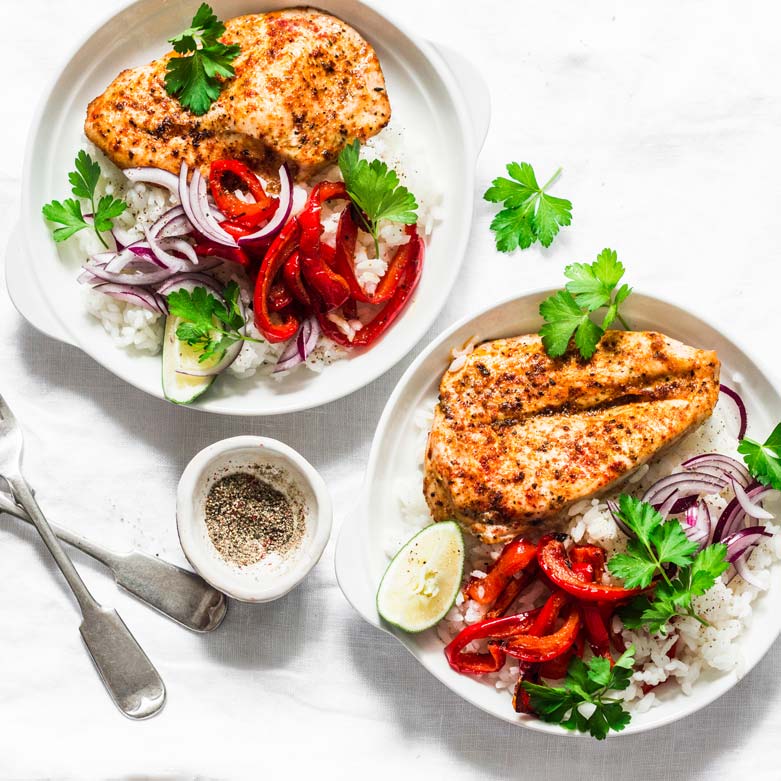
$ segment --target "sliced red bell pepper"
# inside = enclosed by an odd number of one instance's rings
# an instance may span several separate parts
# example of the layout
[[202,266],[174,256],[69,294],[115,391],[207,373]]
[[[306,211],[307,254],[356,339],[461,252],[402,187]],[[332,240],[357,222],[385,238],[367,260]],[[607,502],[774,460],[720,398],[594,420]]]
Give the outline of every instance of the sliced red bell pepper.
[[529,635],[538,636],[543,636],[550,633],[563,608],[568,603],[569,598],[565,592],[556,589],[548,598],[528,632]]
[[523,682],[539,683],[539,673],[538,666],[521,662],[519,666],[519,676],[514,688],[512,701],[514,712],[532,714],[531,702],[529,694],[523,686]]
[[629,599],[641,593],[643,589],[627,589],[616,586],[584,582],[578,574],[574,572],[568,558],[563,542],[567,536],[562,534],[551,534],[543,537],[539,543],[537,553],[537,560],[541,570],[553,583],[568,593],[583,601],[606,602],[615,602]]
[[465,589],[465,594],[481,605],[492,605],[514,575],[522,571],[535,560],[536,552],[536,544],[520,536],[505,545],[499,557],[494,563],[484,578],[471,578]]
[[349,198],[344,184],[340,182],[321,182],[314,187],[303,211],[296,218],[301,228],[300,248],[301,258],[301,269],[305,280],[317,293],[326,310],[330,311],[342,305],[350,297],[350,288],[346,280],[332,269],[326,261],[320,240],[323,228],[321,222],[321,208],[324,201],[337,198]]
[[[260,181],[253,171],[243,163],[234,159],[224,159],[211,162],[209,178],[209,188],[218,208],[225,216],[247,228],[253,228],[268,220],[277,211],[278,199],[267,195]],[[235,194],[235,190],[244,187],[253,197],[256,203],[247,203]],[[231,178],[233,182],[229,184],[225,180]]]
[[509,655],[527,662],[540,663],[554,659],[562,654],[572,646],[578,635],[581,625],[580,611],[572,607],[567,618],[558,630],[550,634],[542,636],[536,636],[529,634],[517,634],[502,643],[503,651]]
[[511,606],[514,601],[536,576],[537,572],[536,562],[532,562],[521,574],[510,579],[505,587],[495,601],[492,607],[485,615],[486,618],[497,618],[503,616]]
[[[593,602],[581,604],[581,609],[584,625],[584,629],[593,653],[614,662],[610,651],[610,638],[607,627],[612,615],[613,606],[608,603],[600,605]],[[591,583],[595,581],[598,571],[600,576],[604,562],[604,552],[596,546],[577,546],[570,550],[570,557],[572,561],[572,569],[584,582]]]
[[594,654],[613,661],[610,651],[610,639],[607,627],[599,609],[594,603],[589,604],[585,604],[581,607],[586,634],[588,638],[589,644]]
[[300,261],[300,253],[296,250],[290,254],[283,267],[283,277],[286,285],[296,299],[301,303],[307,306],[311,304],[311,299],[305,287],[301,276]]
[[269,310],[272,312],[279,312],[290,306],[293,302],[293,297],[289,291],[283,283],[277,282],[271,286],[269,297]]
[[250,266],[250,260],[245,251],[239,247],[232,247],[206,242],[201,242],[195,245],[194,249],[197,255],[201,257],[216,257],[228,261],[236,263],[244,267]]
[[544,678],[553,679],[561,679],[566,677],[570,662],[575,655],[582,657],[585,645],[585,641],[581,630],[572,646],[565,652],[556,658],[544,663],[539,666],[539,675]]
[[593,580],[597,581],[601,579],[605,565],[605,553],[603,549],[594,545],[577,545],[570,549],[569,554],[571,562],[576,563],[590,564],[593,570]]
[[448,662],[452,669],[460,673],[480,674],[498,671],[503,666],[506,656],[501,646],[489,644],[488,653],[466,652],[463,649],[476,639],[501,639],[511,637],[527,630],[533,622],[537,611],[530,612],[479,622],[466,627],[443,649]]
[[271,244],[264,257],[256,280],[254,294],[254,314],[256,326],[268,341],[275,343],[289,340],[297,331],[299,326],[298,318],[289,313],[281,323],[274,323],[270,317],[269,296],[277,274],[295,249],[300,233],[300,229],[297,222],[294,220],[287,223]]

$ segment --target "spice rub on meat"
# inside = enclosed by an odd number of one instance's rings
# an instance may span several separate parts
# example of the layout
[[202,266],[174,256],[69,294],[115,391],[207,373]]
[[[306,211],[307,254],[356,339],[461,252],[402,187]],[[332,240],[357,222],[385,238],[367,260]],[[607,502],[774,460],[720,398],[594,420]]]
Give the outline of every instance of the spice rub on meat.
[[574,350],[555,360],[547,355],[537,334],[489,342],[474,349],[460,369],[444,374],[425,457],[423,490],[435,521],[454,519],[485,542],[502,542],[522,533],[538,534],[545,528],[559,528],[556,515],[573,502],[603,492],[710,416],[718,399],[720,363],[715,352],[692,348],[656,332],[608,331],[588,363]]
[[282,162],[288,163],[297,178],[304,179],[335,158],[348,142],[365,140],[379,132],[391,118],[383,73],[373,48],[356,30],[333,16],[310,8],[294,8],[270,13],[241,16],[227,21],[222,43],[240,45],[241,51],[233,63],[235,72],[207,113],[200,117],[183,108],[177,99],[167,94],[164,83],[167,60],[178,55],[171,53],[147,65],[122,71],[103,94],[89,103],[85,125],[86,136],[120,167],[156,166],[178,174],[182,161],[207,171],[210,161],[221,158],[238,158],[260,172],[275,173]]

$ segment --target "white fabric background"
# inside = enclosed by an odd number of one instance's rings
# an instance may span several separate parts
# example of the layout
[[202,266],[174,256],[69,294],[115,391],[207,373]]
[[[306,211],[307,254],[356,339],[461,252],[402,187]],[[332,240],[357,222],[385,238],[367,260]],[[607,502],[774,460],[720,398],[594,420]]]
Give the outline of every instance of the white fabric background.
[[[333,576],[332,544],[308,581],[287,598],[261,608],[233,604],[222,629],[207,637],[190,634],[117,591],[100,566],[76,554],[77,565],[98,598],[118,608],[166,680],[170,700],[160,717],[133,724],[114,711],[80,642],[76,607],[32,533],[5,515],[0,521],[0,776],[9,777],[86,777],[443,778],[731,778],[738,774],[777,779],[781,722],[780,646],[729,694],[688,720],[653,733],[601,743],[545,738],[494,720],[459,700],[424,671],[395,641],[362,623],[343,599]],[[781,378],[778,366],[781,163],[781,62],[777,5],[758,1],[629,3],[378,0],[376,4],[431,39],[448,44],[470,56],[490,81],[493,106],[491,129],[478,168],[478,195],[509,159],[530,160],[544,179],[561,163],[566,170],[556,191],[574,201],[574,222],[549,251],[534,249],[508,257],[496,255],[487,226],[493,210],[478,199],[468,256],[454,294],[429,338],[455,319],[510,293],[559,283],[565,262],[590,259],[604,246],[616,247],[636,288],[683,303],[726,328]],[[164,404],[124,385],[79,352],[41,337],[16,314],[3,291],[0,295],[0,386],[27,429],[26,471],[50,517],[105,543],[133,544],[183,564],[174,529],[174,489],[183,466],[198,449],[219,438],[248,432],[276,436],[300,450],[324,473],[336,501],[336,529],[356,494],[376,421],[404,365],[347,399],[312,412],[259,421],[213,417]],[[3,0],[0,233],[5,241],[16,218],[22,152],[34,103],[81,32],[107,13],[108,0]]]

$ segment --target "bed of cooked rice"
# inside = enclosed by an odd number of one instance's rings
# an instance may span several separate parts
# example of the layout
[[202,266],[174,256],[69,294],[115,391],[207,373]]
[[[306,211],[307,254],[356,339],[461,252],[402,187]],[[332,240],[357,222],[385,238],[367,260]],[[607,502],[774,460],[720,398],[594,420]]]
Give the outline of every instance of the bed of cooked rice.
[[[646,712],[656,703],[657,692],[649,689],[665,682],[667,687],[678,686],[684,694],[689,694],[700,675],[707,670],[741,672],[742,660],[740,644],[734,642],[751,621],[753,603],[763,592],[736,575],[727,586],[722,575],[710,591],[694,601],[695,610],[711,625],[706,627],[693,618],[677,618],[671,624],[667,636],[653,636],[646,632],[623,629],[619,618],[614,617],[614,630],[621,633],[627,646],[633,643],[636,653],[635,671],[628,689],[618,693],[633,712]],[[699,453],[716,452],[735,457],[738,426],[730,400],[722,397],[710,419],[664,454],[629,476],[624,484],[609,495],[576,503],[567,512],[565,529],[575,543],[591,543],[603,548],[608,556],[625,550],[628,540],[612,519],[605,501],[623,492],[640,495],[659,478],[679,470],[681,462]],[[398,527],[390,531],[385,550],[390,557],[418,530],[433,522],[422,492],[423,458],[436,400],[431,399],[415,412],[415,424],[418,431],[418,470],[399,484],[400,510]],[[771,565],[781,558],[781,536],[778,524],[768,523],[766,529],[773,535],[763,540],[748,559],[748,567],[764,587],[769,586]],[[445,645],[465,626],[480,621],[486,608],[461,595],[435,631]],[[465,581],[471,577],[483,577],[504,546],[485,544],[465,533],[467,549]],[[497,673],[481,676],[483,683],[512,694],[519,674],[518,661],[509,657],[504,668]],[[515,606],[518,612],[539,606],[548,591],[542,583],[535,583],[521,595]],[[727,503],[719,495],[706,498],[715,517]],[[468,650],[485,650],[476,643]]]
[[[401,182],[413,192],[418,202],[419,229],[427,240],[441,216],[440,195],[431,188],[431,181],[420,161],[426,158],[422,149],[410,149],[402,131],[391,124],[361,147],[361,155],[367,159],[379,158],[396,171]],[[165,317],[142,308],[112,298],[85,286],[85,308],[103,327],[117,346],[155,355],[162,349]],[[111,194],[126,201],[129,207],[116,221],[117,226],[135,233],[139,241],[143,239],[143,228],[151,226],[162,214],[179,201],[162,188],[131,182],[97,148],[85,141],[84,148],[100,163],[103,174],[96,195]],[[384,221],[379,230],[380,257],[374,257],[374,242],[369,234],[359,230],[354,265],[357,279],[368,293],[372,293],[387,269],[387,261],[398,247],[410,241],[402,225]],[[285,345],[266,342],[251,321],[246,332],[261,342],[245,342],[239,355],[227,372],[242,378],[259,374],[281,379],[290,372],[271,373]],[[323,335],[303,365],[319,373],[328,365],[345,357],[349,352]],[[341,179],[339,168],[333,164],[305,184],[294,185],[292,216],[301,212],[313,186],[320,181]],[[329,317],[350,339],[373,316],[375,307],[358,304],[358,320],[346,320],[334,312]],[[323,242],[334,246],[339,218],[345,204],[340,202],[322,207]],[[225,281],[233,278],[239,283],[245,304],[251,304],[250,280],[232,264],[226,264],[223,268],[211,272]],[[85,258],[105,249],[92,231],[81,231],[74,239]]]

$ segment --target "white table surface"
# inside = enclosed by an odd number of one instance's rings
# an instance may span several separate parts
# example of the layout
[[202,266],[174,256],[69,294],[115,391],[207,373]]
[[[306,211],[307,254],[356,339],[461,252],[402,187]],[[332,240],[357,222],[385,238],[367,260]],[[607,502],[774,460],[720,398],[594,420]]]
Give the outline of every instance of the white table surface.
[[[0,777],[58,777],[449,778],[688,778],[779,777],[781,697],[779,644],[728,696],[683,722],[645,735],[603,743],[547,738],[494,720],[461,701],[426,673],[395,641],[364,624],[342,598],[333,574],[333,540],[309,580],[284,600],[260,608],[233,603],[222,629],[207,637],[188,633],[117,590],[100,566],[76,554],[76,563],[99,599],[117,607],[166,680],[170,700],[161,715],[143,724],[126,721],[111,706],[78,636],[76,607],[33,533],[5,515],[0,521]],[[565,262],[592,259],[602,246],[616,247],[636,288],[683,303],[735,334],[779,378],[781,231],[781,50],[773,4],[754,2],[557,3],[379,0],[375,3],[430,38],[461,50],[477,63],[491,82],[493,121],[478,169],[478,195],[510,159],[531,161],[542,178],[561,164],[566,170],[555,192],[574,201],[574,222],[550,248],[499,257],[487,227],[494,209],[478,199],[467,260],[455,292],[427,340],[450,322],[514,291],[559,284]],[[107,544],[133,544],[183,564],[174,528],[174,491],[181,469],[197,450],[220,437],[258,432],[284,440],[307,456],[325,475],[335,499],[337,530],[359,486],[374,427],[387,397],[408,361],[352,397],[307,413],[257,421],[214,417],[169,406],[122,384],[78,351],[41,337],[16,314],[3,290],[0,294],[0,386],[27,429],[26,472],[52,518]],[[0,234],[5,242],[16,219],[22,154],[34,103],[78,37],[107,12],[107,0],[25,0],[2,3],[4,33],[0,56],[4,110],[0,130]]]

